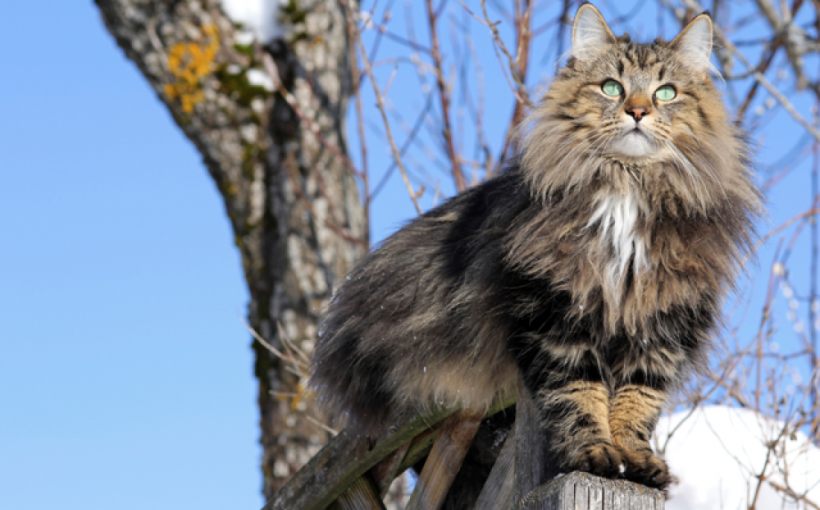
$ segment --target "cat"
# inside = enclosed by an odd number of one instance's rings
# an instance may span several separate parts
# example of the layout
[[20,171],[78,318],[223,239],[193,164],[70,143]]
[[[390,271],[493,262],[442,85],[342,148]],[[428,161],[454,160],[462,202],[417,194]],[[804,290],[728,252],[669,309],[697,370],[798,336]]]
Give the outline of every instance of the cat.
[[697,15],[671,42],[636,43],[626,34],[616,38],[595,6],[583,4],[573,23],[571,56],[529,118],[518,156],[503,173],[458,195],[407,224],[366,257],[352,271],[331,300],[315,351],[311,383],[323,404],[359,432],[378,436],[403,412],[414,412],[441,403],[479,412],[514,392],[520,377],[533,397],[552,452],[562,471],[580,470],[606,477],[621,477],[663,490],[672,480],[667,467],[652,451],[649,441],[667,398],[703,360],[720,321],[721,305],[753,243],[755,221],[761,214],[761,195],[752,181],[749,154],[743,135],[729,118],[711,76],[712,21],[708,14]]

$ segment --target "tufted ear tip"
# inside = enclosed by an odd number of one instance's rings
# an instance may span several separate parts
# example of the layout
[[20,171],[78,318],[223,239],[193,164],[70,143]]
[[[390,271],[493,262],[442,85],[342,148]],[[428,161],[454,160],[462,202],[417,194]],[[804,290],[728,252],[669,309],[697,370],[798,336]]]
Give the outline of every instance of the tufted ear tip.
[[696,69],[706,69],[710,66],[709,61],[713,43],[713,28],[711,16],[707,13],[702,13],[693,19],[670,44],[672,48],[679,52],[687,64]]
[[582,60],[588,59],[593,57],[603,50],[606,45],[615,43],[616,39],[603,18],[600,12],[591,4],[585,2],[578,10],[573,24],[572,37],[572,55],[576,58]]

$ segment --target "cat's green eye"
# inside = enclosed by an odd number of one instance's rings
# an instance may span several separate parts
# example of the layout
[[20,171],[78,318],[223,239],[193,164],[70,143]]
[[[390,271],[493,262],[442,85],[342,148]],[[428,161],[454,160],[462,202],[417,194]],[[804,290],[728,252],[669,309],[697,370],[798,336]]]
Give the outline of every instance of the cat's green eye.
[[621,84],[614,80],[607,80],[602,84],[601,88],[604,93],[609,96],[615,97],[619,96],[623,94],[624,90]]
[[675,88],[670,85],[663,85],[656,90],[655,95],[656,98],[663,101],[667,101],[675,98],[677,94]]

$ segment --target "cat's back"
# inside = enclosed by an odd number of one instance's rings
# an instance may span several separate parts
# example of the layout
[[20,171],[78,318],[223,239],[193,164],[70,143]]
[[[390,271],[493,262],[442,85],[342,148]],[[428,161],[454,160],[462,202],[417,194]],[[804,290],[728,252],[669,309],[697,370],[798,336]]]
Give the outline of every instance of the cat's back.
[[346,415],[353,424],[368,433],[405,408],[416,409],[435,403],[461,403],[484,409],[515,380],[515,366],[505,349],[503,323],[494,321],[492,313],[495,277],[503,264],[503,239],[515,217],[532,205],[518,170],[514,168],[461,194],[407,224],[366,257],[347,276],[330,303],[314,356],[312,384],[323,404],[337,417]]

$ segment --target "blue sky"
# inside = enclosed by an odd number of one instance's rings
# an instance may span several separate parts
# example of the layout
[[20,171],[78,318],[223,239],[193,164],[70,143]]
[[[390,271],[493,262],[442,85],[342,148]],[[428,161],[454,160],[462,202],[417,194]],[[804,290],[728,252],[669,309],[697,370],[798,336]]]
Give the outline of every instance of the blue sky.
[[[195,149],[184,137],[133,64],[129,63],[103,26],[93,2],[52,2],[10,2],[4,7],[0,28],[0,106],[0,325],[0,508],[29,509],[165,508],[261,508],[256,398],[249,335],[241,324],[248,300],[239,259],[221,201]],[[393,178],[373,210],[373,238],[377,242],[414,213],[400,180]],[[770,199],[773,226],[806,208],[810,201],[805,164],[786,179]],[[770,163],[800,136],[800,130],[782,113],[774,113],[758,159]],[[476,41],[478,52],[489,56],[484,63],[489,98],[506,88],[486,36]],[[488,137],[494,148],[513,105],[506,99],[488,110]],[[409,93],[419,88],[416,78],[399,74],[391,97],[410,98],[398,107],[419,110]],[[374,182],[389,163],[376,134],[370,137]],[[805,246],[797,245],[795,267],[805,266]],[[765,269],[771,261],[772,247],[761,254],[760,267]],[[799,99],[798,107],[808,118],[810,99]],[[384,55],[406,50],[385,43]],[[383,87],[392,68],[379,69]],[[448,194],[449,181],[441,176],[441,188]],[[355,156],[356,139],[351,128],[351,150]],[[792,337],[784,324],[783,343]],[[432,204],[432,192],[424,198],[426,208]],[[749,317],[758,317],[753,304]]]
[[168,508],[261,508],[256,400],[249,336],[239,320],[245,313],[247,297],[238,256],[220,199],[198,156],[140,75],[108,34],[92,1],[76,2],[10,2],[3,8],[0,95],[0,176],[0,344],[0,509],[25,509]]

